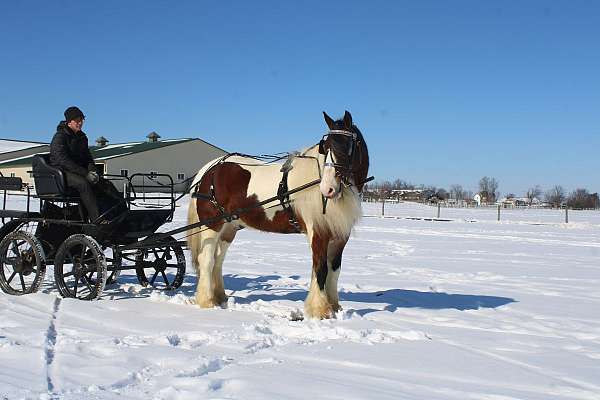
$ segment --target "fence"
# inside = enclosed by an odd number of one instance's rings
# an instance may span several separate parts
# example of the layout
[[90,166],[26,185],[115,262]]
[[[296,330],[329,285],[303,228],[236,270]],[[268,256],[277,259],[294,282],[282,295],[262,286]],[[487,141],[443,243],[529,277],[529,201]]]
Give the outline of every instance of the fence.
[[600,210],[575,210],[567,208],[555,209],[536,207],[525,207],[503,208],[497,205],[474,207],[445,207],[441,204],[434,205],[412,202],[398,202],[394,201],[380,201],[379,203],[369,202],[363,203],[363,209],[366,215],[430,219],[471,220],[513,222],[521,222],[537,224],[552,223],[577,223],[600,224]]

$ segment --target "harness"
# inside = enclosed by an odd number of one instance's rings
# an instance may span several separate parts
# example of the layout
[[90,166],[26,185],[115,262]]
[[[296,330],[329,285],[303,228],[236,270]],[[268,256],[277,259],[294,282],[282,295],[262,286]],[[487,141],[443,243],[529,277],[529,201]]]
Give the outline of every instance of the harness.
[[[298,152],[293,152],[288,154],[287,159],[280,169],[282,173],[282,178],[278,186],[277,194],[275,200],[279,200],[280,205],[284,211],[288,214],[288,219],[290,224],[294,229],[294,233],[301,233],[301,227],[297,219],[291,203],[290,197],[291,193],[288,186],[288,174],[293,168],[292,164],[294,159],[301,154]],[[229,214],[216,198],[216,194],[213,174],[211,181],[208,194],[200,193],[198,189],[199,181],[192,188],[194,191],[191,197],[209,201],[220,213],[225,221],[230,222],[239,219],[239,214]],[[224,162],[228,158],[235,155],[249,157],[248,155],[237,153],[230,153],[221,159],[207,170],[207,171]],[[276,160],[282,159],[278,157]]]
[[293,152],[288,155],[288,158],[280,170],[282,173],[282,178],[279,184],[277,194],[280,204],[283,209],[288,215],[288,219],[290,224],[294,227],[295,233],[300,233],[301,229],[300,225],[297,220],[293,208],[291,205],[289,190],[287,181],[289,172],[293,169],[292,163],[294,159],[301,153],[297,152]]

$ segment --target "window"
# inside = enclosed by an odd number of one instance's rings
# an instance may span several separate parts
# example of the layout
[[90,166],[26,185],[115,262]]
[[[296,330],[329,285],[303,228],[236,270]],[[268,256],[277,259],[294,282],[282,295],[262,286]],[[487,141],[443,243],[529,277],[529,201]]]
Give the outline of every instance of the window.
[[178,173],[177,175],[177,179],[181,181],[185,180],[185,173]]
[[14,172],[11,172],[10,175],[10,177],[15,177],[16,176]]
[[128,173],[129,173],[128,169],[121,169],[120,171],[120,175],[124,177],[128,177]]
[[95,163],[96,170],[97,170],[99,174],[105,174],[106,172],[105,168],[105,164],[103,163]]

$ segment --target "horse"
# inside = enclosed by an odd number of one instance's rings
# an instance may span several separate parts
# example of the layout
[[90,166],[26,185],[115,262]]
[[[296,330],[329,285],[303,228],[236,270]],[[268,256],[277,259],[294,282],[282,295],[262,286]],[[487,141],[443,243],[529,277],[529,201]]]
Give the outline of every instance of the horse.
[[[317,144],[290,155],[285,164],[266,162],[258,158],[234,153],[209,162],[198,172],[191,184],[194,192],[189,204],[188,224],[209,220],[205,229],[195,228],[189,232],[188,243],[198,278],[195,297],[196,304],[203,308],[218,306],[227,301],[223,283],[222,266],[228,248],[234,239],[238,230],[247,227],[263,231],[287,234],[300,233],[306,235],[312,254],[312,273],[309,293],[305,301],[304,314],[310,318],[332,318],[340,309],[337,284],[341,268],[342,254],[354,226],[361,216],[360,195],[368,173],[369,163],[368,149],[362,133],[353,122],[351,114],[347,110],[342,119],[334,120],[323,111],[324,118],[329,130]],[[321,183],[291,194],[287,191],[319,179]],[[279,198],[268,206],[260,203],[271,198]],[[234,214],[235,218],[219,218]],[[241,208],[246,211],[235,215]]]

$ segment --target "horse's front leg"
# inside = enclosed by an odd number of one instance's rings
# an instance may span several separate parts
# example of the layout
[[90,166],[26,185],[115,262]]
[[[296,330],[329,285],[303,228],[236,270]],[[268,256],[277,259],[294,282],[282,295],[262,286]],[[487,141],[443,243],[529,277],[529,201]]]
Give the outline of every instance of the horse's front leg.
[[196,291],[196,304],[203,308],[210,308],[219,304],[219,299],[215,298],[215,286],[213,276],[213,271],[216,259],[216,252],[218,245],[218,234],[211,230],[201,233],[202,237],[201,251],[198,255],[197,263],[198,265],[198,281]]
[[338,279],[341,271],[342,253],[349,238],[344,238],[342,239],[331,239],[329,242],[327,252],[327,264],[328,270],[325,287],[327,297],[328,301],[331,305],[334,312],[337,312],[341,310],[339,303],[338,286],[337,287]]
[[328,267],[327,252],[329,241],[329,235],[318,231],[313,231],[311,235],[312,263],[312,275],[309,293],[305,301],[305,313],[307,317],[316,318],[331,318],[334,314],[334,310],[328,299],[326,291],[326,284],[328,272]]

